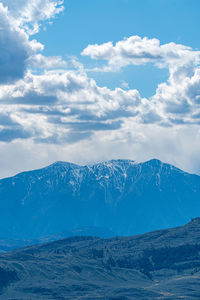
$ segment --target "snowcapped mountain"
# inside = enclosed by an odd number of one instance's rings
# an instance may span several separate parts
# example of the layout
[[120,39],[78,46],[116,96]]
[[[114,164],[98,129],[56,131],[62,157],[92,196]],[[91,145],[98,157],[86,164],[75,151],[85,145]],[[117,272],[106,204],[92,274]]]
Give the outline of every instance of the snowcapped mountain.
[[5,238],[29,239],[73,231],[77,228],[103,228],[118,235],[132,235],[157,229],[177,226],[185,223],[192,218],[200,215],[200,176],[186,173],[175,167],[154,159],[143,163],[137,163],[131,160],[113,160],[94,165],[82,166],[64,162],[57,162],[42,169],[21,173],[13,177],[0,180],[0,237]]

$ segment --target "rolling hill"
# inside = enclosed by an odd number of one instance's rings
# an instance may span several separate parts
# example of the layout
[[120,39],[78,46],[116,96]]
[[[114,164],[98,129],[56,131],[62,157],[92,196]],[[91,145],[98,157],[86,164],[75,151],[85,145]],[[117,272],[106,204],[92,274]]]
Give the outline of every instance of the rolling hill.
[[132,237],[120,237],[109,239],[104,239],[93,237],[74,237],[53,242],[20,249],[0,255],[0,299],[18,299],[22,300],[33,299],[79,299],[122,300],[141,299],[145,300],[160,299],[185,299],[192,300],[199,299],[200,291],[200,218],[196,218],[184,226],[171,229],[157,231]]

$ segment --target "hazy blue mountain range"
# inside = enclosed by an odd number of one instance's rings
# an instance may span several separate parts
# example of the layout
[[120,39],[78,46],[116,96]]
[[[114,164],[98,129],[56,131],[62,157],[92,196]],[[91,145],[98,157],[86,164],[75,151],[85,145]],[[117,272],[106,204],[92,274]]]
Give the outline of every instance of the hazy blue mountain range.
[[[42,169],[21,173],[13,177],[0,180],[0,237],[12,239],[36,239],[59,234],[66,232],[66,237],[72,232],[79,231],[78,236],[86,228],[92,229],[92,235],[102,236],[129,235],[147,232],[158,229],[172,227],[184,224],[194,217],[200,215],[200,176],[189,174],[161,161],[155,159],[142,163],[136,163],[130,160],[114,160],[90,166],[81,166],[69,163],[59,162]],[[87,229],[84,234],[89,235]]]
[[31,246],[0,255],[0,299],[34,299],[49,299],[53,300],[57,299],[118,300],[127,300],[136,299],[149,300],[158,299],[169,300],[186,299],[190,300],[199,299],[200,291],[200,217],[184,226],[172,229],[157,231],[133,237],[125,237],[106,239],[91,237],[74,237],[41,245]]

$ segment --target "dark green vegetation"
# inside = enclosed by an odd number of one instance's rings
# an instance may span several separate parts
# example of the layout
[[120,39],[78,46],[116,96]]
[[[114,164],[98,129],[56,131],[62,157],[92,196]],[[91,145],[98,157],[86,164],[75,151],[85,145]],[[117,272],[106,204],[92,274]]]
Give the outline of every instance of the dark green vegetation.
[[[91,166],[79,166],[63,162],[59,162],[43,169],[22,173],[10,178],[0,180],[0,238],[5,239],[32,240],[54,235],[68,236],[80,229],[78,235],[94,235],[104,237],[131,235],[143,233],[158,229],[179,226],[200,215],[200,176],[186,173],[170,165],[155,159],[144,163],[135,163],[129,160],[115,160]],[[93,232],[84,228],[94,228]]]
[[98,299],[116,300],[135,299],[175,299],[185,299],[192,300],[200,298],[200,218],[196,218],[184,226],[172,229],[158,231],[133,237],[123,237],[108,239],[104,239],[92,237],[74,237],[41,245],[27,247],[0,255],[0,288],[1,294],[0,299],[28,299]]

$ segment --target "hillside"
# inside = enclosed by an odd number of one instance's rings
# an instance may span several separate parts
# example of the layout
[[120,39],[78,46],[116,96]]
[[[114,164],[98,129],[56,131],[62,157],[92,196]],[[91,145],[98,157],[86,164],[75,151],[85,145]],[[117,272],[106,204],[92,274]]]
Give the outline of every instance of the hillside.
[[199,281],[200,277],[200,218],[196,218],[184,226],[172,229],[157,231],[132,237],[124,237],[108,239],[103,239],[92,237],[74,237],[41,245],[28,247],[4,254],[0,256],[0,299],[88,299],[116,300],[141,299],[186,299],[190,300],[199,299],[200,291]]

